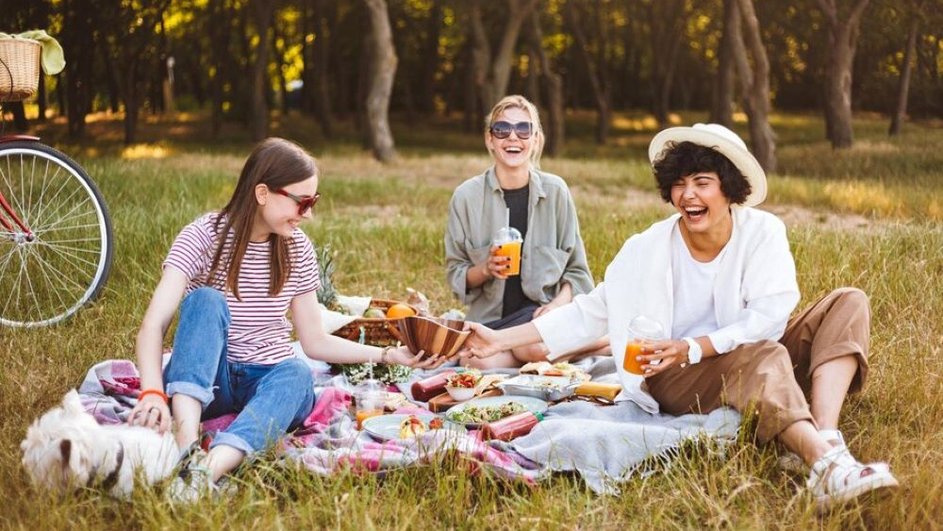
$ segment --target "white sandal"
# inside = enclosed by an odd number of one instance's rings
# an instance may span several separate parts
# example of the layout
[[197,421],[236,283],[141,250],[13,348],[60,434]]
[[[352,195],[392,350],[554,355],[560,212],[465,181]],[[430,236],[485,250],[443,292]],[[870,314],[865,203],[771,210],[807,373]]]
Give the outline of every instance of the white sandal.
[[[822,512],[836,505],[844,503],[872,490],[898,486],[898,482],[891,473],[886,463],[863,464],[854,459],[845,447],[835,447],[827,452],[813,464],[806,486],[814,495],[818,511]],[[872,472],[867,475],[861,475],[868,470]]]
[[[778,457],[777,464],[780,470],[790,474],[804,474],[808,472],[809,468],[800,456],[792,452],[788,451]],[[836,429],[822,429],[817,432],[826,440],[826,442],[834,448],[842,448],[848,451],[844,438],[840,430]],[[838,444],[834,444],[836,440]]]

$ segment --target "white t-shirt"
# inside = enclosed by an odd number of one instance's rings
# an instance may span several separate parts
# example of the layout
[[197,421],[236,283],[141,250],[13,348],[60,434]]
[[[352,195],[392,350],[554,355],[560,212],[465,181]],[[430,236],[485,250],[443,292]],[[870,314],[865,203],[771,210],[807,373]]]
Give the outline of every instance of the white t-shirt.
[[713,291],[720,262],[726,250],[726,246],[711,262],[700,262],[694,259],[684,241],[678,223],[671,234],[671,258],[673,281],[673,299],[674,303],[671,338],[694,337],[704,336],[718,329]]

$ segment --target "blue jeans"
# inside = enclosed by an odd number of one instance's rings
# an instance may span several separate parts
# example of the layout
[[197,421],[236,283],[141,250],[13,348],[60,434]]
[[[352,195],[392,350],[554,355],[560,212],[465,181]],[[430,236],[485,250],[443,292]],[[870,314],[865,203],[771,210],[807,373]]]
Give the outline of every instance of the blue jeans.
[[290,429],[300,425],[310,412],[314,402],[313,379],[309,368],[303,360],[293,358],[271,365],[236,363],[227,361],[227,340],[231,318],[226,300],[222,293],[211,288],[200,288],[187,295],[182,304],[171,357],[164,372],[167,395],[171,397],[178,393],[192,397],[203,404],[202,419],[208,419],[231,413],[238,413],[237,417],[229,427],[214,438],[211,447],[222,444],[236,448],[250,455],[273,443]]

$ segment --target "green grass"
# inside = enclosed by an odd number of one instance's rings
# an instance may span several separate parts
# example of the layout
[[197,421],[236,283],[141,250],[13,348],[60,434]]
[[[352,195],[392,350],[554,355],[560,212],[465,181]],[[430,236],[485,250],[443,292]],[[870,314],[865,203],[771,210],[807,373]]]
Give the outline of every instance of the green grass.
[[[241,473],[236,497],[186,510],[170,509],[155,490],[139,489],[132,503],[111,500],[92,491],[57,499],[31,488],[19,462],[19,444],[29,423],[79,383],[90,365],[109,358],[133,358],[133,339],[171,241],[181,227],[206,210],[220,207],[227,200],[251,143],[232,125],[216,140],[208,140],[207,125],[197,118],[143,123],[141,145],[121,147],[119,123],[106,120],[89,123],[89,142],[65,143],[60,124],[48,125],[42,134],[84,164],[100,186],[113,213],[117,249],[112,276],[102,300],[62,326],[30,331],[0,330],[0,416],[0,490],[7,500],[0,527],[163,528],[176,527],[219,528],[224,526],[342,528],[680,528],[705,527],[762,528],[931,528],[943,525],[943,403],[943,318],[943,225],[943,130],[933,124],[909,124],[897,140],[883,137],[884,121],[865,116],[856,123],[858,143],[852,150],[835,153],[822,139],[822,121],[809,115],[777,115],[780,173],[770,179],[769,207],[787,215],[804,304],[841,285],[855,285],[869,293],[873,309],[871,382],[864,392],[847,400],[841,425],[856,455],[865,460],[889,460],[903,487],[885,497],[850,505],[819,520],[795,479],[775,468],[776,448],[757,448],[746,439],[730,448],[725,459],[692,447],[671,469],[626,483],[618,497],[596,497],[575,477],[560,474],[534,487],[468,473],[466,463],[449,458],[420,468],[391,472],[382,478],[352,473],[326,479],[262,461]],[[488,164],[479,133],[463,133],[457,120],[433,119],[410,125],[395,121],[400,158],[388,167],[376,163],[360,150],[357,134],[349,124],[339,123],[339,138],[326,142],[312,123],[294,116],[273,132],[301,141],[319,158],[323,176],[317,216],[305,229],[316,243],[330,243],[338,253],[336,283],[342,293],[401,298],[409,286],[428,294],[438,312],[455,305],[444,280],[442,236],[450,191],[464,179],[483,170]],[[643,114],[619,116],[610,146],[598,147],[591,142],[592,116],[577,113],[563,157],[543,160],[544,169],[565,176],[577,201],[591,268],[598,280],[626,237],[669,212],[654,193],[644,153],[655,126]],[[685,123],[704,119],[697,113],[678,118]]]

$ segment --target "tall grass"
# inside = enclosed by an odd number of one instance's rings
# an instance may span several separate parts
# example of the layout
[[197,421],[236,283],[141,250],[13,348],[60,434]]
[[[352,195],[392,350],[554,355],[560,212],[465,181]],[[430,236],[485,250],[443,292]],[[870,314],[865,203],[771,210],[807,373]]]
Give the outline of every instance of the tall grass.
[[[184,224],[227,200],[250,144],[239,130],[223,130],[222,140],[206,140],[206,124],[198,119],[144,123],[143,143],[126,149],[117,143],[119,124],[106,120],[90,123],[95,142],[62,143],[60,125],[42,132],[82,162],[100,185],[112,211],[117,236],[113,274],[101,301],[62,326],[30,331],[0,329],[0,416],[0,490],[7,500],[0,527],[165,528],[171,527],[218,528],[223,526],[369,528],[681,528],[704,527],[765,528],[930,528],[943,526],[943,401],[943,319],[943,225],[943,173],[943,130],[911,124],[900,139],[882,139],[880,121],[860,120],[858,145],[850,151],[834,153],[821,138],[821,122],[808,116],[776,116],[781,174],[771,178],[769,208],[792,213],[790,234],[805,304],[843,284],[857,286],[869,293],[873,309],[871,382],[864,392],[848,399],[841,426],[861,459],[889,460],[903,487],[881,498],[847,506],[819,520],[798,479],[776,469],[776,447],[755,448],[747,436],[720,456],[691,447],[672,466],[649,477],[637,477],[623,485],[619,497],[592,495],[578,478],[559,474],[535,487],[468,473],[468,464],[452,458],[379,477],[350,473],[324,479],[262,459],[238,474],[238,495],[190,509],[171,509],[155,490],[139,489],[129,504],[88,491],[58,500],[29,486],[19,462],[19,443],[29,422],[79,384],[89,366],[108,358],[133,358],[133,339],[170,242]],[[396,122],[401,158],[390,166],[379,165],[360,150],[354,129],[341,123],[339,138],[327,143],[312,124],[292,116],[275,133],[300,140],[319,157],[323,175],[317,215],[305,229],[316,243],[330,243],[338,253],[336,284],[343,293],[399,298],[409,286],[428,294],[438,312],[456,305],[444,281],[442,236],[450,191],[462,180],[483,170],[488,164],[478,132],[462,133],[456,121],[436,119],[416,127]],[[566,177],[576,198],[592,271],[598,280],[626,237],[669,212],[654,192],[644,153],[655,126],[643,116],[620,116],[611,146],[598,147],[590,143],[591,117],[576,115],[574,131],[564,156],[543,161],[543,168]],[[835,213],[862,216],[855,223],[843,224]],[[693,114],[685,123],[704,118]]]

